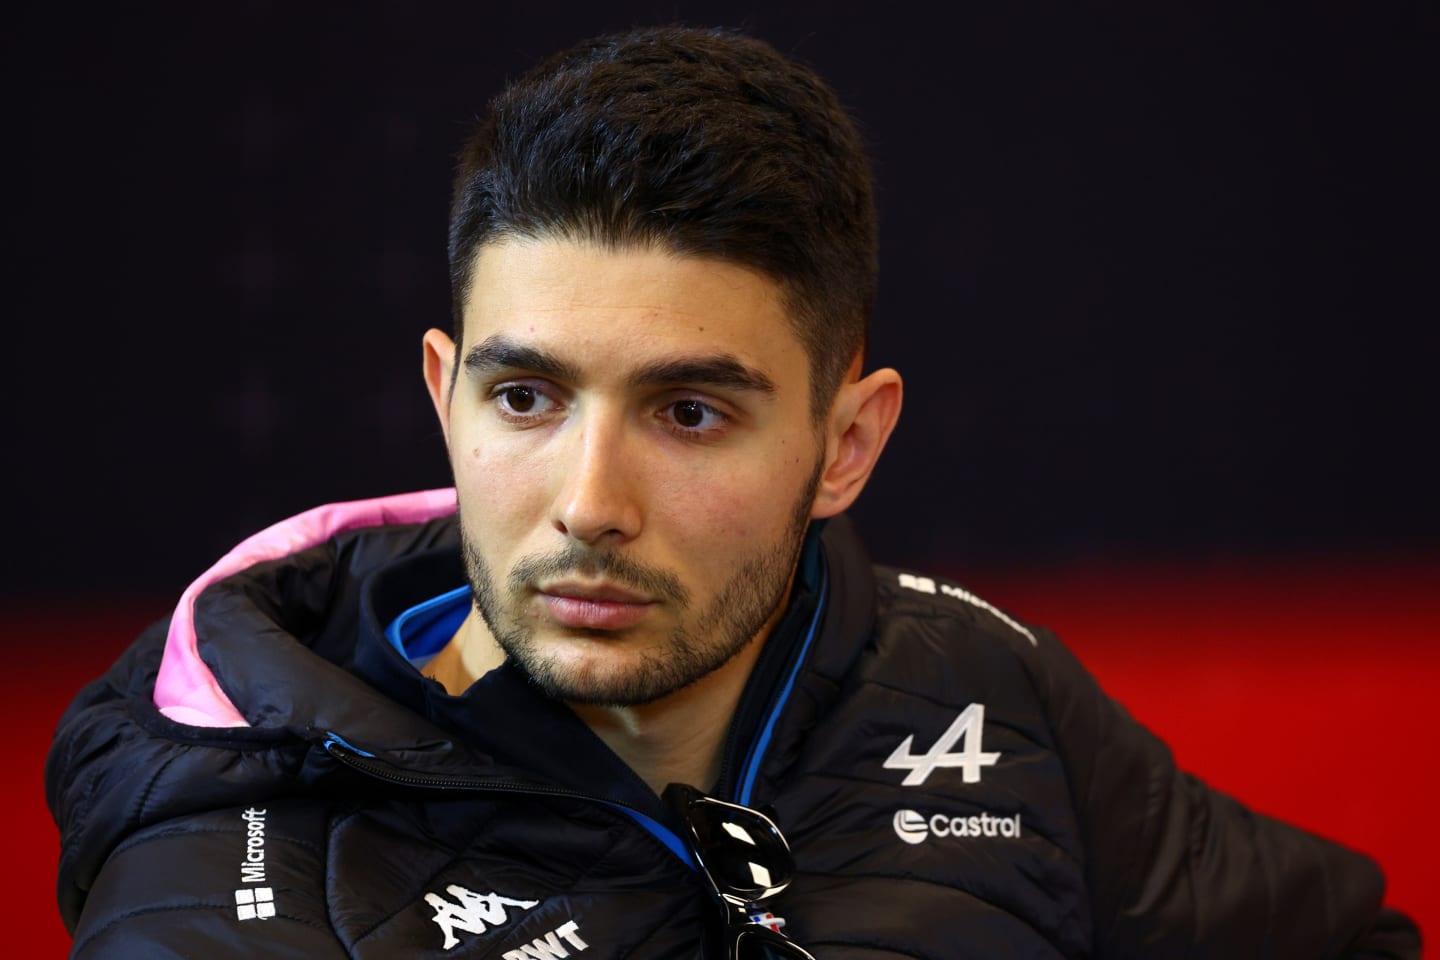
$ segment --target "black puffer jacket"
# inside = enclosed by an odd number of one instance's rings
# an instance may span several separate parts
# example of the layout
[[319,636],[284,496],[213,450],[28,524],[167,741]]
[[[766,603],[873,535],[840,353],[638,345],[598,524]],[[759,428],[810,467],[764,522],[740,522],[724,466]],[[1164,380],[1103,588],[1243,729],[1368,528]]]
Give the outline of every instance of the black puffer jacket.
[[[692,957],[707,901],[672,839],[659,801],[563,707],[544,700],[504,667],[457,699],[416,674],[379,632],[399,609],[454,587],[461,574],[452,519],[338,531],[222,579],[198,594],[193,617],[200,656],[248,727],[200,727],[177,722],[156,709],[154,689],[168,627],[154,627],[65,713],[46,769],[49,802],[63,835],[59,901],[79,958],[442,957]],[[817,958],[1419,956],[1413,926],[1381,908],[1382,878],[1371,860],[1247,810],[1175,769],[1168,750],[1116,706],[1050,634],[1015,621],[954,585],[871,567],[843,521],[810,548],[795,606],[773,636],[741,702],[719,792],[772,810],[793,847],[800,875],[770,908]]]

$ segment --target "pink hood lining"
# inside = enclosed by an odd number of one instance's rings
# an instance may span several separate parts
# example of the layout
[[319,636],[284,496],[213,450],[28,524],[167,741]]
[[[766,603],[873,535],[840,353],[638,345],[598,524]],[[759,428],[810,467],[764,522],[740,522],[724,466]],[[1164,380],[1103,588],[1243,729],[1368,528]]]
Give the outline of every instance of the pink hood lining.
[[246,539],[192,583],[181,596],[172,619],[153,697],[156,706],[171,720],[197,727],[243,727],[249,725],[225,694],[198,653],[193,616],[195,599],[208,586],[258,563],[285,557],[325,542],[338,533],[366,526],[422,522],[455,512],[456,496],[452,487],[321,506],[275,524]]

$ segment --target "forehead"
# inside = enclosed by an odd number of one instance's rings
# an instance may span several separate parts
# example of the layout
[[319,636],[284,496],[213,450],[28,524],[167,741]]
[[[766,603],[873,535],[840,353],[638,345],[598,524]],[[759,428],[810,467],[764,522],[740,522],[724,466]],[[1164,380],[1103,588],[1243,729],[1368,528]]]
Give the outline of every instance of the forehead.
[[656,248],[614,247],[564,240],[508,240],[485,246],[478,252],[464,320],[463,349],[497,336],[562,352],[582,368],[630,367],[664,357],[725,354],[764,372],[781,388],[807,387],[809,365],[803,348],[790,324],[781,287],[763,274],[726,261],[683,256]]

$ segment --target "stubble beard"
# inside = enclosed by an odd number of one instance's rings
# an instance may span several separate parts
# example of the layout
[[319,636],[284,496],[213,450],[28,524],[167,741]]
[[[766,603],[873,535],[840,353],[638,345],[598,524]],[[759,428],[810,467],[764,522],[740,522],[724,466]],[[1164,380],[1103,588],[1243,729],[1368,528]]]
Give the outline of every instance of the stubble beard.
[[[823,462],[818,462],[792,508],[788,527],[777,541],[763,546],[741,562],[705,609],[691,619],[689,592],[672,572],[644,565],[614,551],[595,551],[575,541],[553,554],[521,559],[509,573],[503,593],[461,518],[462,553],[475,604],[497,644],[547,696],[569,703],[629,707],[653,702],[700,680],[733,659],[767,623],[783,601],[802,549]],[[535,639],[533,622],[523,614],[536,581],[572,574],[603,578],[668,603],[680,613],[680,622],[658,650],[644,651],[629,669],[580,671],[566,665],[558,655],[545,653]],[[610,632],[577,630],[575,636],[611,637]]]

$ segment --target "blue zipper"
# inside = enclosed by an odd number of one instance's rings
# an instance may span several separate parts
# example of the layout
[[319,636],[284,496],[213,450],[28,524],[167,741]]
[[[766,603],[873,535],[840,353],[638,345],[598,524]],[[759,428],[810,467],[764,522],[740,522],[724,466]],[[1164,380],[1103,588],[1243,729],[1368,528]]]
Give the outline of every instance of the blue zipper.
[[752,743],[742,766],[739,789],[734,802],[750,807],[754,785],[780,715],[792,692],[795,682],[813,644],[824,609],[828,590],[828,577],[823,552],[820,556],[820,577],[821,587],[815,610],[798,654],[767,715],[759,734]]

